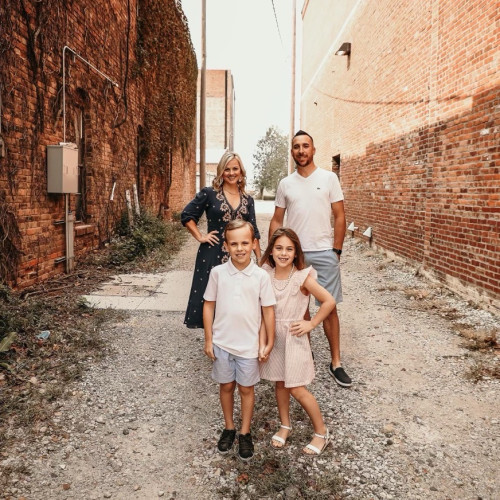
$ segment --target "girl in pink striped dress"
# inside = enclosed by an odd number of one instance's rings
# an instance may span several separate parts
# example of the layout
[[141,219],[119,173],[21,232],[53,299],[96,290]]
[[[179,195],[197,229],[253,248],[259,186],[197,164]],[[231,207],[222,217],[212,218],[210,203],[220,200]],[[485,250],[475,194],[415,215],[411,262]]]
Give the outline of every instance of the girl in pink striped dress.
[[[335,301],[329,292],[317,283],[315,270],[311,267],[305,268],[303,254],[298,237],[294,231],[288,228],[279,228],[273,235],[261,260],[263,269],[270,273],[277,303],[275,312],[276,320],[275,342],[267,363],[260,364],[261,378],[276,382],[275,391],[281,425],[277,433],[272,437],[271,444],[276,448],[283,448],[292,429],[289,416],[290,394],[298,401],[310,417],[314,430],[313,440],[302,450],[309,455],[320,455],[330,441],[329,432],[325,425],[319,406],[315,398],[305,387],[314,379],[314,367],[308,334],[325,319],[336,306]],[[311,294],[322,304],[315,316],[309,320],[304,320],[304,315],[308,307]]]

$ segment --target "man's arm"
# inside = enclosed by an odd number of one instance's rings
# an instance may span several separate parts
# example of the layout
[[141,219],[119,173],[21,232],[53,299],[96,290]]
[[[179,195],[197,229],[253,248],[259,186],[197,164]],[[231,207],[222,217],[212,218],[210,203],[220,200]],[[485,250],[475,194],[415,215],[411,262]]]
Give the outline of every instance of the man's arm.
[[342,248],[346,230],[346,221],[344,208],[344,204],[343,200],[331,204],[333,216],[334,216],[334,231],[333,248],[341,250]]
[[277,229],[283,225],[285,212],[286,208],[278,207],[276,205],[274,213],[269,226],[269,236],[268,234],[269,240]]

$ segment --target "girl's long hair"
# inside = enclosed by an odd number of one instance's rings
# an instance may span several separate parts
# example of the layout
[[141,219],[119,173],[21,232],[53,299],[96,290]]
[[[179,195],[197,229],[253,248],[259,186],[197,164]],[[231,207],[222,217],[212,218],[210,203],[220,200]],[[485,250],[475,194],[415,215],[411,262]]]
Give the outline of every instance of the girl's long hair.
[[260,264],[268,263],[271,267],[275,268],[276,264],[272,255],[271,255],[276,241],[279,237],[284,236],[288,237],[294,245],[295,249],[295,256],[293,262],[297,270],[301,270],[305,268],[304,255],[301,246],[299,238],[295,232],[291,229],[286,227],[279,227],[274,233],[269,241],[268,245],[261,259]]
[[246,194],[245,187],[246,189],[246,171],[244,167],[240,156],[236,153],[230,151],[226,151],[222,156],[218,164],[216,176],[212,183],[213,188],[218,191],[222,188],[223,182],[223,173],[229,161],[236,159],[239,163],[241,174],[241,179],[238,183],[238,187],[241,193]]

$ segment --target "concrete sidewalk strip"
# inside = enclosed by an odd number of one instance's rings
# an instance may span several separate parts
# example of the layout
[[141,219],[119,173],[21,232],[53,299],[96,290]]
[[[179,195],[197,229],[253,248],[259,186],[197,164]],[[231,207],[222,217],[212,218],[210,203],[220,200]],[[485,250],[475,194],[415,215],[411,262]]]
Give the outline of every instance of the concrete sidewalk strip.
[[99,309],[106,309],[110,308],[120,310],[135,310],[145,298],[143,297],[122,297],[107,295],[108,296],[96,295],[85,295],[81,297],[83,297],[87,302],[90,306]]
[[146,297],[154,293],[154,290],[150,291],[144,288],[139,287],[136,285],[133,286],[127,285],[105,284],[98,290],[92,293],[91,295],[106,296],[113,296],[128,297],[132,296],[137,297]]
[[148,274],[120,275],[116,276],[109,282],[105,283],[96,291],[83,297],[92,307],[104,309],[109,308],[124,310],[185,311],[189,295],[192,278],[192,271],[172,271],[160,274]]

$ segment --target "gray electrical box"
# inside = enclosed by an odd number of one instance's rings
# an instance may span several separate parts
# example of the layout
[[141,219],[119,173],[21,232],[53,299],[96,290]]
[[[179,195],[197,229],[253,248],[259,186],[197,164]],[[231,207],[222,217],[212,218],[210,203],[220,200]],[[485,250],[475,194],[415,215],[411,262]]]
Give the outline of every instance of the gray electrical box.
[[78,193],[78,149],[75,143],[61,143],[58,145],[47,145],[47,187],[48,193],[73,194]]

